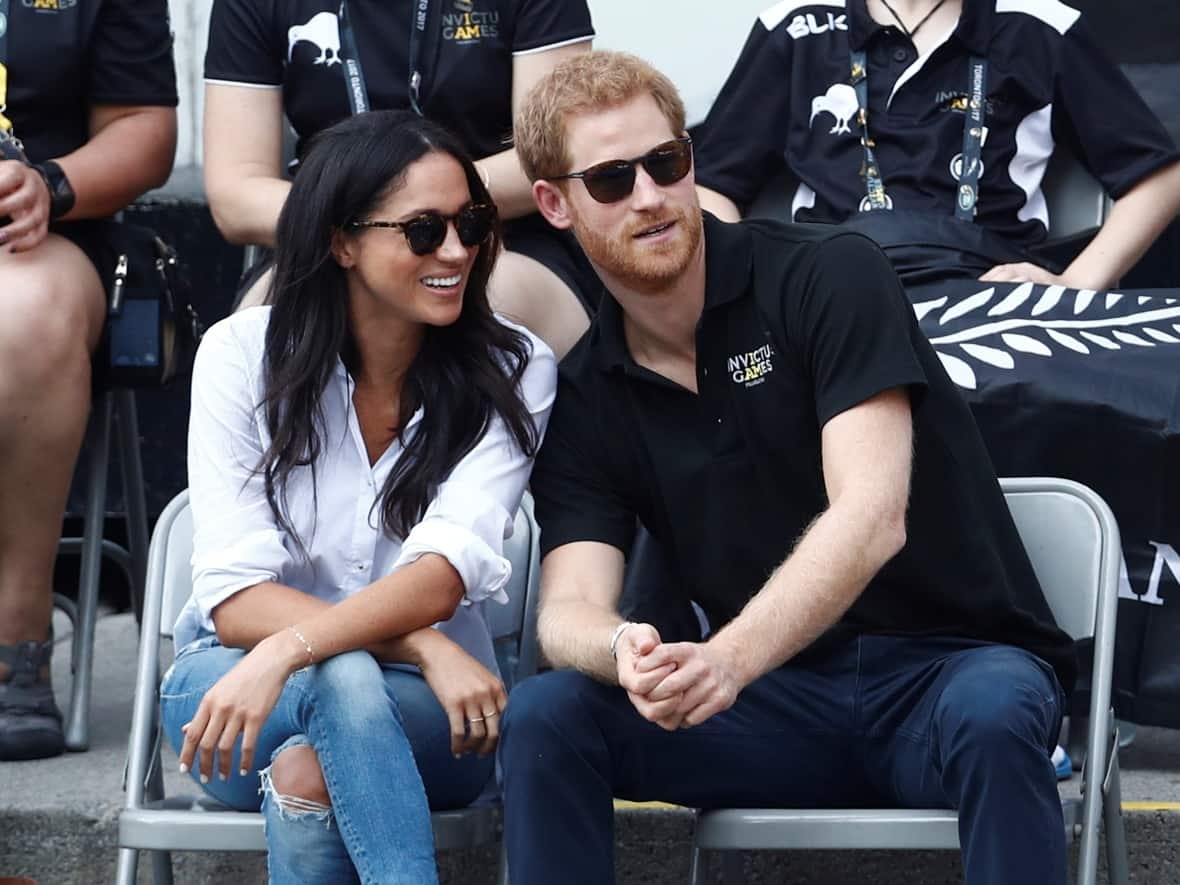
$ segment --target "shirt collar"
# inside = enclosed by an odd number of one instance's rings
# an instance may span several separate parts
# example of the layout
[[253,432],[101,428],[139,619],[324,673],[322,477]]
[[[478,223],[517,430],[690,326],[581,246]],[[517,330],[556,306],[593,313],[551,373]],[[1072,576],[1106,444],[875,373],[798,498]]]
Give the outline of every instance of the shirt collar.
[[[753,267],[753,249],[749,230],[744,223],[730,224],[721,222],[707,212],[703,213],[706,271],[706,284],[704,307],[706,313],[741,297],[747,292]],[[604,370],[638,368],[627,347],[623,326],[623,309],[608,290],[601,301],[598,313],[593,323],[589,342],[596,355],[597,366]]]
[[[994,9],[994,0],[963,0],[959,23],[954,33],[971,53],[982,56],[986,54],[991,38]],[[885,26],[872,19],[867,10],[867,0],[847,0],[847,10],[849,26],[848,37],[850,48],[854,50],[864,50],[870,39]]]

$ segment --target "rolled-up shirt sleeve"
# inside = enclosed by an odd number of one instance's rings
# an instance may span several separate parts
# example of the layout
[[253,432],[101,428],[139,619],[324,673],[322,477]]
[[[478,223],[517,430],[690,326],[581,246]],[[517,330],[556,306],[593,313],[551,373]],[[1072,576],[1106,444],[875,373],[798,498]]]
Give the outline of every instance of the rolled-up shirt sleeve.
[[[504,555],[504,540],[511,536],[516,513],[531,472],[533,459],[522,451],[501,418],[492,421],[482,439],[456,465],[440,487],[421,520],[409,531],[393,569],[398,569],[431,552],[445,557],[460,575],[465,588],[464,605],[490,598],[503,604],[509,601],[504,589],[511,575],[511,565]],[[523,400],[535,424],[539,440],[544,434],[555,399],[556,367],[553,352],[537,337],[529,335],[534,351],[518,386]]]
[[[192,559],[193,596],[205,630],[214,631],[211,613],[220,603],[239,591],[263,582],[280,580],[291,558],[282,533],[266,499],[263,476],[256,470],[264,450],[258,376],[261,366],[249,360],[237,334],[243,325],[225,321],[210,328],[202,341],[194,364],[188,444],[189,488],[194,527],[194,547]],[[243,329],[246,334],[257,331],[251,327]]]

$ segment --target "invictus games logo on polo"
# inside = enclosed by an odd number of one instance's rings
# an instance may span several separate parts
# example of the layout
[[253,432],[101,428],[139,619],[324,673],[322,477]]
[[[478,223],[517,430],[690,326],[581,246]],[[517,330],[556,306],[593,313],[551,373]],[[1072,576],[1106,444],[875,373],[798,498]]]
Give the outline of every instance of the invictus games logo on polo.
[[495,38],[499,36],[500,14],[498,10],[482,11],[476,8],[476,0],[454,0],[453,8],[457,11],[442,14],[442,35],[444,40],[459,43],[471,43],[478,42],[486,38]]
[[72,8],[77,6],[78,0],[21,0],[23,7],[30,8],[38,11],[55,12]]
[[749,388],[763,383],[774,368],[772,360],[775,351],[769,343],[754,350],[729,357],[727,361],[727,369],[733,382]]

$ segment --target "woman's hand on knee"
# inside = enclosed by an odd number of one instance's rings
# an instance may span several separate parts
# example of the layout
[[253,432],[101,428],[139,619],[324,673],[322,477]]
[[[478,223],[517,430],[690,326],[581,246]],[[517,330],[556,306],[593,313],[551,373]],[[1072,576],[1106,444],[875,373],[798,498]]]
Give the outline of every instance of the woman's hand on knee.
[[206,784],[212,776],[215,753],[221,780],[229,780],[234,747],[240,734],[242,740],[239,768],[243,775],[252,769],[257,738],[263,724],[276,704],[288,677],[303,664],[304,648],[295,649],[284,630],[262,641],[206,692],[193,718],[183,728],[184,740],[179,757],[180,771],[188,771],[199,753],[200,781]]
[[457,757],[472,751],[483,757],[494,751],[499,735],[500,718],[507,701],[507,694],[500,679],[458,645],[440,633],[437,640],[423,654],[420,666],[425,679],[446,713],[450,724],[452,753]]

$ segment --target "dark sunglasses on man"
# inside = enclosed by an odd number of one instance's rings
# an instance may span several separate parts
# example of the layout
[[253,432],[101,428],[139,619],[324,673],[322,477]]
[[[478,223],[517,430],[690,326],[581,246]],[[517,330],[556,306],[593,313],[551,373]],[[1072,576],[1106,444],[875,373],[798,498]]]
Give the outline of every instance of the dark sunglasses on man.
[[396,229],[401,230],[411,251],[416,255],[425,256],[437,250],[446,240],[448,223],[453,223],[462,246],[471,247],[484,243],[490,235],[495,223],[497,212],[495,205],[482,203],[470,203],[453,215],[444,215],[436,210],[429,210],[403,222],[375,220],[361,220],[349,222],[345,227],[350,230],[369,228]]
[[581,171],[553,177],[549,180],[581,179],[591,197],[601,203],[613,203],[628,197],[634,189],[637,165],[642,165],[648,176],[659,186],[669,186],[683,179],[692,168],[692,138],[686,135],[658,145],[643,155],[629,160],[612,160],[596,164]]

